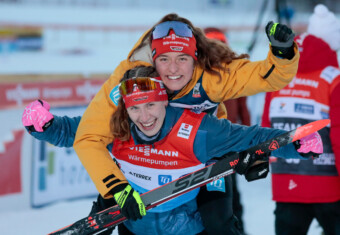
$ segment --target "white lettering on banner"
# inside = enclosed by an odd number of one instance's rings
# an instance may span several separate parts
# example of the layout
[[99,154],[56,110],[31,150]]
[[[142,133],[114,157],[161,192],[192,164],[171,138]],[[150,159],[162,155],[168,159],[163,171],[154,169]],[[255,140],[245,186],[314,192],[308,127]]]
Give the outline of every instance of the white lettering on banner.
[[137,161],[150,164],[152,165],[156,164],[155,165],[172,166],[174,166],[178,165],[178,162],[176,161],[168,161],[158,160],[147,158],[141,157],[134,155],[128,155],[129,159],[135,161]]
[[295,84],[298,85],[310,86],[311,87],[318,88],[319,82],[318,82],[314,80],[303,78],[299,78],[295,77],[292,81],[293,82],[290,82],[288,86],[291,88],[295,86]]
[[182,138],[189,139],[191,131],[192,131],[193,126],[185,123],[182,123],[177,134],[177,136]]
[[9,101],[14,101],[18,104],[16,105],[22,105],[24,100],[32,100],[40,98],[40,93],[39,88],[30,88],[24,89],[22,86],[22,84],[18,84],[15,89],[8,89],[6,92],[6,99]]
[[73,88],[62,87],[64,88],[43,88],[43,98],[47,99],[48,98],[58,99],[59,98],[66,99],[72,97],[73,94],[72,89]]
[[73,103],[78,105],[81,104],[87,104],[90,100],[100,88],[103,82],[102,80],[93,80],[89,81],[79,80],[72,81],[63,82],[59,81],[52,81],[39,83],[35,82],[30,83],[0,84],[0,108],[6,108],[16,106],[21,106],[33,101],[37,99],[47,99],[52,106],[56,103],[60,104],[62,100],[62,102],[68,105]]
[[100,89],[101,85],[93,85],[88,81],[87,81],[82,85],[80,85],[76,87],[76,94],[81,97],[85,97],[85,100],[88,102],[92,101],[91,100],[94,96]]
[[178,157],[178,151],[162,150],[157,149],[153,148],[150,148],[150,146],[138,146],[134,147],[131,147],[128,149],[144,153],[144,156],[150,156],[150,151],[153,154],[165,156],[174,157]]

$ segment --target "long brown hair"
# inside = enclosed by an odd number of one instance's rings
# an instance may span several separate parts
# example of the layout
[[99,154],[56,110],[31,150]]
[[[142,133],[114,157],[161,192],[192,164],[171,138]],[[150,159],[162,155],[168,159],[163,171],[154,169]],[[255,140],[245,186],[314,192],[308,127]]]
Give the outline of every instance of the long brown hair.
[[[122,141],[127,141],[129,140],[131,135],[130,130],[129,117],[123,100],[121,96],[118,103],[117,111],[113,113],[113,114],[110,121],[110,127],[111,131],[113,134],[114,138],[118,138]],[[159,76],[154,67],[150,66],[138,66],[128,71],[124,74],[124,75],[121,81],[123,81],[129,78],[138,77],[157,77]]]
[[[206,38],[206,37],[202,29],[193,26],[191,22],[185,18],[181,17],[174,13],[165,16],[156,24],[153,27],[153,28],[160,23],[167,21],[179,21],[185,23],[191,27],[196,40],[196,45],[198,54],[197,61],[200,67],[202,67],[204,71],[216,75],[221,76],[218,70],[227,71],[227,69],[223,65],[223,63],[229,64],[236,59],[240,59],[249,58],[249,54],[244,54],[238,55],[227,45],[223,43],[216,40]],[[139,46],[135,48],[134,52],[145,46],[150,46],[151,42],[151,36],[152,30],[146,34],[142,40],[142,42]]]

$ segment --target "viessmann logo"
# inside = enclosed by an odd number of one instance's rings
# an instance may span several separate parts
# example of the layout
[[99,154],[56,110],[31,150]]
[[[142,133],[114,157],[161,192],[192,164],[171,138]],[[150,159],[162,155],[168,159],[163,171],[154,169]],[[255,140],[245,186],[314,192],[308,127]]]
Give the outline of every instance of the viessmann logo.
[[295,87],[295,85],[302,85],[311,87],[316,88],[318,88],[319,84],[319,82],[315,81],[315,80],[303,78],[298,78],[296,76],[288,86],[291,88]]
[[162,150],[154,148],[151,148],[151,146],[138,146],[134,147],[131,147],[128,149],[143,153],[145,157],[146,156],[150,156],[150,154],[152,154],[164,156],[174,157],[178,157],[178,151]]

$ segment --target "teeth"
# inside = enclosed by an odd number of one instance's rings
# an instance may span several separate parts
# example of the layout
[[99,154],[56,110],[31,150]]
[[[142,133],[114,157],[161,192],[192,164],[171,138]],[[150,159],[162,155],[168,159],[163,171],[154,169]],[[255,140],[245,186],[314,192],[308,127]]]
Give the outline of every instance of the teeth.
[[167,77],[171,80],[175,80],[181,77],[180,75],[176,76],[169,76]]
[[154,123],[154,121],[153,121],[149,123],[143,123],[142,126],[147,127],[149,127],[153,125]]

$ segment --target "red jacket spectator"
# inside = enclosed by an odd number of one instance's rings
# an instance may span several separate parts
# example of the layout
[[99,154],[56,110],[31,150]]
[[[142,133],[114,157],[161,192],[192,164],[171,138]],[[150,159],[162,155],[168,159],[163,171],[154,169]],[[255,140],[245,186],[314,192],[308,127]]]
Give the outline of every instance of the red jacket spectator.
[[[324,152],[319,159],[305,161],[289,162],[277,159],[271,164],[272,168],[272,179],[273,199],[278,202],[313,203],[320,203],[335,202],[340,200],[340,121],[340,73],[336,50],[340,48],[340,37],[335,34],[327,34],[326,29],[320,28],[316,31],[315,29],[321,24],[320,21],[315,21],[311,18],[308,30],[309,34],[304,34],[296,38],[301,55],[297,75],[289,85],[280,91],[269,93],[266,96],[265,106],[262,121],[262,126],[289,130],[318,119],[331,118],[331,124],[330,128],[324,128],[320,133],[322,136],[324,144]],[[332,27],[338,27],[338,33],[340,36],[340,22],[326,25]]]

